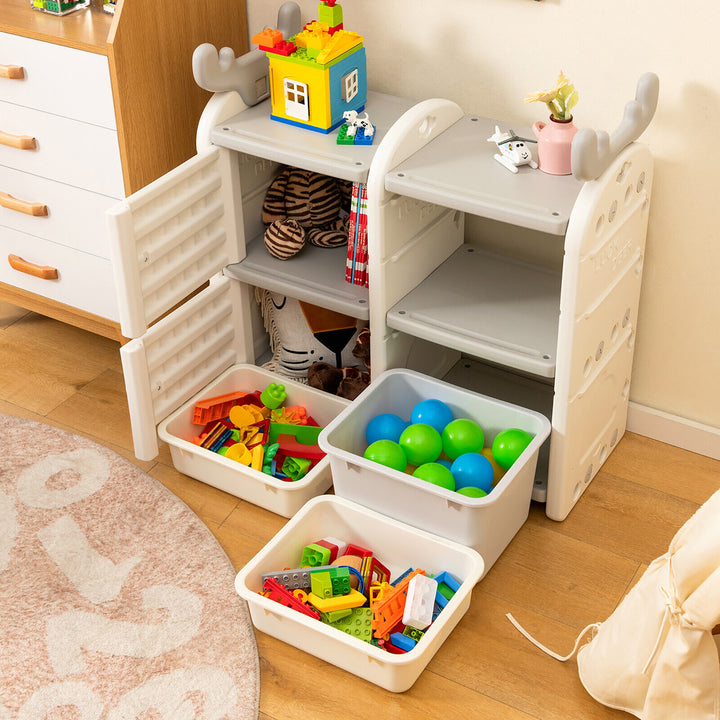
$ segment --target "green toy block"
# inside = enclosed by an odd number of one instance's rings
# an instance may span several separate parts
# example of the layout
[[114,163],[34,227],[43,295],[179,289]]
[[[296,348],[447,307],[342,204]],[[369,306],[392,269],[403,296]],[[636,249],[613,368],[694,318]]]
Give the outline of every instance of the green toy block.
[[402,634],[406,635],[406,636],[411,638],[417,642],[420,640],[425,633],[425,631],[407,625],[404,629]]
[[328,6],[325,2],[321,2],[318,9],[318,21],[322,23],[327,23],[331,27],[335,27],[343,23],[343,16],[342,7],[337,4],[332,7]]
[[330,564],[331,550],[322,546],[312,543],[303,549],[301,560],[301,565],[304,567],[316,567]]
[[271,422],[269,426],[268,437],[268,444],[275,444],[280,435],[293,435],[299,443],[307,445],[313,445],[317,444],[318,437],[322,429],[321,427],[306,425],[297,425],[286,423],[279,423]]
[[452,599],[455,593],[451,587],[445,583],[443,582],[438,584],[437,590],[442,596],[448,600]]
[[305,476],[310,468],[312,462],[310,459],[286,457],[282,465],[282,472],[294,481],[298,480]]
[[353,609],[349,608],[345,608],[347,609],[336,610],[325,613],[320,613],[321,621],[327,624],[332,624],[343,618],[347,617],[353,613]]
[[341,595],[346,595],[351,591],[350,578],[350,574],[348,568],[344,566],[330,567],[311,571],[311,592],[319,597],[326,598]]
[[260,399],[264,406],[272,410],[276,409],[284,403],[287,397],[287,394],[283,385],[272,382],[263,390],[260,396]]
[[373,611],[369,608],[354,608],[350,615],[331,624],[334,627],[352,636],[369,643],[373,643],[372,632],[372,625]]
[[328,598],[333,596],[332,583],[329,572],[326,569],[321,571],[316,571],[311,573],[311,593],[321,598]]
[[348,137],[347,135],[348,125],[342,125],[339,130],[338,135],[336,139],[336,144],[343,145],[354,145],[354,137]]

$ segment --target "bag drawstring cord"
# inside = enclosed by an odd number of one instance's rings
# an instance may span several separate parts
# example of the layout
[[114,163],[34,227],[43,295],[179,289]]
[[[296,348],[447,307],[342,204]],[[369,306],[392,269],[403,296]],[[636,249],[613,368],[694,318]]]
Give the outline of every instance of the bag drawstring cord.
[[562,656],[549,649],[534,638],[518,623],[511,613],[507,613],[506,616],[509,620],[520,633],[533,644],[548,655],[560,661],[565,662],[574,656],[578,649],[580,642],[589,630],[600,628],[600,623],[594,623],[587,626],[583,629],[577,637],[572,652],[566,656]]

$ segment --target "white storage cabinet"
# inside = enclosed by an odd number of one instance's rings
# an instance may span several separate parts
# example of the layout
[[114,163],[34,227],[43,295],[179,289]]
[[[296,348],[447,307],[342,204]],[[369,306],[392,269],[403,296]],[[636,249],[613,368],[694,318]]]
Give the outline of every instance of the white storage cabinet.
[[[156,425],[233,362],[256,363],[267,348],[251,288],[261,287],[342,312],[370,323],[373,377],[389,367],[408,367],[544,413],[553,422],[549,450],[541,455],[535,498],[547,501],[547,514],[558,521],[565,517],[624,433],[652,177],[652,158],[646,147],[631,142],[597,180],[583,183],[570,176],[551,176],[525,166],[515,175],[493,160],[495,146],[487,141],[497,121],[466,114],[454,103],[442,99],[416,103],[369,92],[367,110],[378,130],[371,147],[336,146],[334,133],[327,136],[271,121],[269,100],[247,109],[233,92],[214,95],[199,126],[199,155],[126,200],[111,212],[111,236],[123,334],[136,339],[122,350],[137,457],[150,460],[157,452]],[[368,184],[370,291],[344,282],[345,249],[307,248],[285,263],[269,256],[262,241],[261,205],[279,162]],[[219,313],[219,328],[210,340],[203,328],[191,334],[175,330],[167,347],[149,348],[146,327],[220,270],[236,284],[237,314]],[[522,227],[532,242],[564,245],[561,267],[551,268],[506,254],[488,252],[469,230],[477,219],[490,219],[509,229]]]

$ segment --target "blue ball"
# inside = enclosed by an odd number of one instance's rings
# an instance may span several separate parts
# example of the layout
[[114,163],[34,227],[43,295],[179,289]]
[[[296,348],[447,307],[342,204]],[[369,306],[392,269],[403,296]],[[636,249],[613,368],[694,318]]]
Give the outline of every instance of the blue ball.
[[451,461],[443,459],[439,459],[434,462],[443,465],[449,469],[451,469],[451,465],[452,465]]
[[416,404],[412,411],[411,418],[411,423],[421,423],[431,425],[441,434],[447,424],[453,420],[453,414],[449,407],[442,401],[435,399],[427,399]]
[[452,464],[451,472],[455,480],[456,486],[456,490],[467,487],[475,487],[480,489],[487,493],[491,492],[493,485],[493,469],[492,465],[488,459],[478,453],[471,452],[460,455]]
[[370,445],[378,440],[390,440],[397,443],[402,433],[409,424],[396,414],[388,413],[375,415],[368,423],[366,430],[366,440],[368,445]]

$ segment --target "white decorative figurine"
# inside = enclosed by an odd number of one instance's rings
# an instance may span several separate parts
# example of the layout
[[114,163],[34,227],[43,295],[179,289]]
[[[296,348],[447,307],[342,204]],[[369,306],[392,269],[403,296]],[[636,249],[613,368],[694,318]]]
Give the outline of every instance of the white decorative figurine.
[[495,154],[494,158],[513,173],[518,173],[518,166],[527,165],[536,170],[538,165],[533,159],[531,150],[526,143],[535,141],[517,136],[512,129],[501,133],[499,126],[495,126],[495,131],[493,135],[486,140],[489,142],[495,142],[501,153]]

